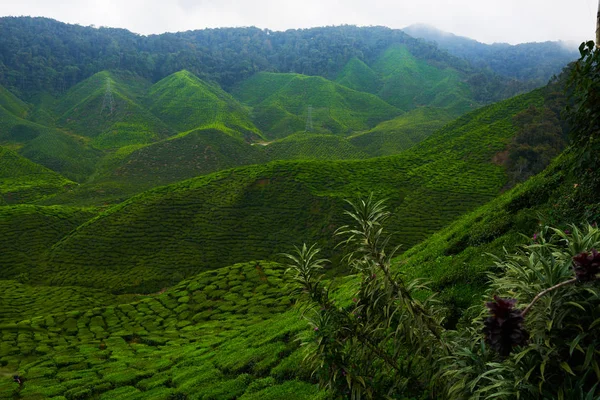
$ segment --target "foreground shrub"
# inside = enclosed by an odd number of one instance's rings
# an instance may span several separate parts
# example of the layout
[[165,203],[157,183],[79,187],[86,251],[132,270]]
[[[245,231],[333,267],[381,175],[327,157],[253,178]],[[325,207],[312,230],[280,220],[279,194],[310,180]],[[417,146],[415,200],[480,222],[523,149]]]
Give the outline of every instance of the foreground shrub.
[[568,232],[548,227],[537,233],[532,242],[496,260],[495,274],[490,275],[490,296],[494,299],[478,307],[477,317],[460,330],[448,330],[443,327],[444,306],[423,294],[431,292],[422,281],[405,282],[401,274],[391,267],[395,250],[387,250],[389,239],[383,227],[389,216],[382,201],[376,201],[371,197],[351,204],[353,210],[346,212],[354,220],[354,226],[341,228],[337,232],[348,255],[343,261],[358,274],[360,281],[350,290],[333,290],[319,275],[329,261],[318,257],[319,249],[305,245],[286,257],[298,291],[305,299],[303,313],[313,328],[301,338],[307,350],[306,361],[323,387],[341,396],[352,398],[402,398],[427,395],[433,398],[463,399],[510,398],[593,398],[600,395],[600,288],[598,276],[600,272],[600,230],[588,225],[581,229],[573,225]]

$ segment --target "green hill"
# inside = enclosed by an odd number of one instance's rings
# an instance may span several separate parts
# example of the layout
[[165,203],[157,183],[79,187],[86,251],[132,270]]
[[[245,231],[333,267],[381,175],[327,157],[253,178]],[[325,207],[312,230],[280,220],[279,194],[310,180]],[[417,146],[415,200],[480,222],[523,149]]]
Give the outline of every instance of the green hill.
[[52,246],[78,226],[90,219],[96,214],[92,209],[81,209],[58,206],[44,207],[29,205],[0,206],[0,234],[3,238],[2,255],[0,266],[2,279],[13,279],[23,273],[28,278],[36,279],[30,274],[44,258],[46,254]]
[[5,88],[0,85],[0,107],[4,108],[7,111],[21,118],[25,118],[27,115],[29,110],[27,105],[21,100]]
[[35,138],[27,142],[23,147],[19,149],[19,153],[25,157],[48,168],[58,172],[68,178],[78,182],[85,182],[94,172],[97,164],[102,156],[102,152],[89,145],[85,139],[74,135],[70,135],[56,129],[51,129],[41,134]]
[[57,123],[65,129],[82,136],[92,138],[92,143],[99,148],[114,148],[132,144],[139,144],[150,143],[170,135],[172,132],[167,126],[138,103],[144,88],[144,83],[130,77],[106,71],[94,75],[77,85],[60,98],[56,107],[56,112],[59,117]]
[[327,135],[304,133],[298,133],[270,143],[263,148],[270,160],[332,160],[355,159],[363,159],[368,157],[367,153],[350,143],[347,139],[333,135]]
[[540,105],[544,101],[542,92],[538,91],[478,110],[446,126],[435,135],[397,156],[357,161],[327,161],[277,162],[223,171],[146,192],[110,209],[82,226],[54,246],[46,267],[40,266],[44,282],[109,288],[118,291],[154,291],[177,274],[184,276],[250,259],[266,259],[288,249],[291,244],[327,238],[343,222],[343,199],[370,192],[389,198],[399,241],[409,247],[424,239],[462,214],[495,197],[507,182],[507,176],[502,166],[493,163],[494,155],[503,151],[516,130],[512,116],[533,104]]
[[392,155],[404,151],[431,136],[434,132],[442,127],[457,116],[445,109],[428,107],[419,107],[391,120],[380,123],[374,128],[367,132],[356,135],[348,138],[349,142],[371,156]]
[[223,127],[239,132],[239,136],[248,141],[252,141],[261,138],[261,134],[252,123],[247,111],[231,96],[218,87],[206,83],[187,71],[180,71],[165,78],[152,86],[148,94],[146,101],[151,111],[162,120],[178,132],[182,132],[200,128],[219,128]]
[[367,65],[362,61],[355,57],[348,62],[348,63],[340,73],[336,79],[336,82],[351,89],[368,93],[377,94],[381,89],[383,83],[380,77]]
[[33,162],[4,147],[0,147],[0,195],[6,203],[12,204],[30,202],[36,201],[62,191],[75,184],[57,173]]
[[[23,119],[27,113],[27,108],[15,108],[24,104],[13,96],[12,109],[18,111],[17,115],[0,105],[0,144],[18,151],[23,156],[36,163],[40,164],[73,180],[81,182],[91,175],[100,156],[100,152],[90,147],[85,139],[74,135],[70,135],[58,129]],[[7,104],[1,97],[0,104]],[[0,89],[0,97],[5,93]]]
[[346,135],[356,131],[366,130],[385,120],[391,119],[401,112],[374,95],[353,90],[320,77],[295,74],[278,74],[262,72],[255,75],[244,82],[234,92],[239,99],[248,101],[249,105],[253,106],[253,120],[269,139],[281,138],[305,130],[309,105],[312,109],[313,130],[317,133],[342,134]]
[[238,137],[236,132],[226,133],[220,130],[208,128],[193,130],[153,144],[136,149],[121,160],[117,165],[112,167],[110,175],[104,179],[111,181],[131,182],[137,184],[146,183],[146,188],[167,184],[237,166],[266,162],[266,157],[261,149],[250,145]]
[[407,111],[419,106],[428,106],[445,108],[461,114],[479,106],[473,99],[473,95],[462,74],[458,71],[449,67],[441,68],[430,64],[426,61],[416,58],[404,45],[393,45],[388,48],[371,67],[383,79],[383,85],[378,95],[387,102],[403,110]]
[[18,148],[24,143],[35,138],[41,134],[51,129],[45,126],[37,124],[19,117],[0,105],[0,142],[4,145],[9,145],[14,148]]

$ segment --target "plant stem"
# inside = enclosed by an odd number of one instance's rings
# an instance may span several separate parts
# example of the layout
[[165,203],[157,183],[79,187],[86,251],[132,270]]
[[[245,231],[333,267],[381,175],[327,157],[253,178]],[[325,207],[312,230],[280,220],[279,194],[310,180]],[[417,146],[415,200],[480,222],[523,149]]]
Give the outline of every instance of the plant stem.
[[562,282],[544,290],[535,296],[534,298],[528,306],[523,310],[522,315],[524,318],[526,315],[531,309],[536,302],[542,297],[548,293],[555,290],[560,288],[577,282],[577,278],[572,278],[572,279]]

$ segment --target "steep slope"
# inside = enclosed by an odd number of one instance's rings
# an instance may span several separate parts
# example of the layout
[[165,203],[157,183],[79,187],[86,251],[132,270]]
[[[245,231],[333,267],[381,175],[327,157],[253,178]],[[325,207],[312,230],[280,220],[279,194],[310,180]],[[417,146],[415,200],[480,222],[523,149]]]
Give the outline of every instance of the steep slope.
[[372,66],[373,70],[382,77],[383,85],[378,95],[387,102],[403,110],[407,111],[418,106],[428,106],[445,108],[461,114],[467,111],[475,109],[478,105],[473,99],[473,95],[469,86],[465,83],[462,74],[453,68],[432,66],[425,61],[417,58],[404,45],[393,45],[386,50]]
[[0,107],[4,108],[7,111],[21,118],[25,118],[29,110],[27,105],[21,100],[5,88],[0,85]]
[[389,198],[398,240],[409,248],[462,214],[495,197],[508,180],[504,168],[491,162],[495,155],[503,150],[516,131],[512,116],[531,105],[541,105],[544,100],[541,91],[532,93],[481,109],[446,126],[435,135],[397,156],[359,161],[299,162],[276,162],[224,171],[146,192],[112,208],[79,228],[53,247],[47,268],[42,266],[38,275],[55,284],[75,284],[110,288],[117,291],[145,291],[158,289],[177,272],[183,276],[249,259],[266,259],[304,241],[325,241],[343,222],[344,199],[371,192]]
[[351,59],[340,73],[336,79],[336,82],[351,89],[368,93],[377,94],[381,89],[383,83],[377,73],[362,61],[356,57]]
[[29,160],[6,148],[0,146],[0,195],[6,203],[12,204],[30,202],[38,200],[65,190],[75,183],[50,170]]
[[235,92],[239,99],[246,99],[253,108],[253,118],[258,127],[271,139],[284,137],[293,133],[305,130],[309,107],[311,107],[313,131],[317,133],[348,134],[355,131],[366,130],[380,122],[397,116],[401,112],[373,95],[353,90],[320,77],[288,74],[282,77],[272,73],[259,73],[250,78],[239,86]]
[[96,74],[80,83],[60,98],[56,108],[56,114],[59,115],[58,124],[68,130],[79,135],[91,138],[94,145],[101,148],[114,148],[132,144],[149,143],[156,141],[173,133],[166,125],[154,116],[138,103],[144,90],[144,81],[129,74],[121,74],[104,71]]
[[358,147],[350,143],[347,139],[333,135],[322,135],[306,133],[298,133],[270,143],[264,147],[265,152],[270,160],[332,160],[355,159],[363,159],[368,157],[368,154]]
[[421,107],[410,111],[400,116],[388,121],[383,122],[367,132],[352,136],[348,140],[355,146],[371,156],[379,156],[396,154],[409,148],[424,140],[457,116],[443,108]]
[[240,137],[250,141],[261,138],[260,133],[252,123],[247,112],[235,99],[218,87],[206,83],[187,71],[180,71],[165,78],[153,85],[148,94],[146,101],[153,113],[178,132],[201,128],[218,128],[222,126],[238,132]]
[[[61,130],[24,119],[27,115],[28,111],[25,104],[0,87],[0,144],[18,151],[22,155],[32,161],[62,174],[70,179],[77,181],[84,181],[93,171],[100,156],[100,152],[90,147],[84,138],[67,134]],[[9,109],[15,111],[10,113]],[[8,109],[1,105],[6,105]]]

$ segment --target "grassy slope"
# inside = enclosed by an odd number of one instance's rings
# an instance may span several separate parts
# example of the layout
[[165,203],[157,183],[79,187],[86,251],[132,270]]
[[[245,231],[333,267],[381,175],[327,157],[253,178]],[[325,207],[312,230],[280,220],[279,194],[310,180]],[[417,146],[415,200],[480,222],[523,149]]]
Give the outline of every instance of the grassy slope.
[[380,123],[374,128],[367,132],[356,135],[348,139],[353,145],[372,156],[392,155],[404,151],[422,141],[456,117],[454,114],[444,109],[428,107],[421,107],[410,111],[402,115],[391,120]]
[[261,134],[251,121],[247,111],[232,97],[221,89],[206,83],[187,71],[180,71],[165,78],[152,86],[148,94],[146,101],[151,111],[171,127],[178,132],[182,132],[200,128],[207,128],[224,126],[235,131],[239,132],[240,137],[250,141],[260,138]]
[[250,145],[238,137],[235,132],[227,133],[218,129],[207,128],[195,130],[181,134],[160,142],[137,149],[126,156],[112,171],[106,180],[141,185],[145,183],[146,188],[167,184],[237,166],[261,163],[267,160],[265,154],[260,148]]
[[[93,138],[94,145],[101,148],[114,148],[132,144],[149,143],[169,135],[173,132],[163,123],[138,103],[144,88],[144,83],[129,76],[104,71],[96,74],[75,86],[59,99],[55,113],[59,115],[58,124],[70,131],[83,136]],[[110,82],[113,101],[113,108],[112,113],[105,100],[105,95],[107,91],[107,82]]]
[[69,208],[60,206],[44,207],[29,205],[0,206],[0,235],[3,239],[2,252],[0,263],[0,279],[10,279],[22,274],[30,275],[29,278],[36,280],[33,270],[44,258],[46,252],[57,242],[78,226],[90,219],[96,214],[90,209]]
[[0,107],[4,108],[7,111],[21,118],[26,118],[29,111],[27,104],[26,104],[13,94],[9,91],[0,85]]
[[336,82],[351,89],[369,93],[376,94],[381,90],[383,82],[376,72],[363,62],[357,58],[352,58],[347,64],[337,77]]
[[183,276],[249,259],[266,259],[303,241],[326,240],[342,222],[343,199],[370,192],[390,199],[398,240],[410,247],[462,214],[495,197],[506,182],[505,170],[491,162],[495,154],[502,151],[513,134],[512,116],[532,104],[540,105],[543,101],[542,93],[538,91],[486,107],[447,125],[437,134],[398,156],[358,161],[279,162],[224,171],[147,192],[112,208],[79,228],[53,247],[47,269],[42,269],[39,275],[56,284],[77,284],[110,288],[118,291],[155,290],[176,274]]
[[100,156],[100,152],[94,149],[82,138],[68,134],[58,129],[38,124],[21,118],[9,112],[0,105],[0,144],[16,150],[22,155],[34,162],[60,173],[73,180],[82,181],[91,174]]
[[278,74],[262,72],[255,75],[240,85],[234,92],[239,99],[254,107],[253,112],[254,121],[268,138],[281,138],[305,129],[308,107],[313,106],[312,116],[314,132],[322,133],[345,134],[368,129],[383,121],[397,116],[401,112],[374,95],[353,90],[320,77],[295,74]]
[[363,159],[369,156],[363,151],[359,147],[352,144],[346,139],[335,135],[325,135],[305,133],[298,133],[273,142],[264,147],[264,149],[269,158],[273,160],[332,160],[355,159]]
[[52,170],[50,170],[29,160],[6,148],[0,147],[0,195],[6,203],[12,204],[17,203],[33,202],[65,190],[66,187],[75,184]]
[[371,67],[383,79],[383,86],[377,95],[389,103],[405,111],[424,105],[449,109],[459,114],[472,110],[478,106],[472,99],[470,88],[464,83],[461,75],[458,71],[448,68],[440,69],[414,57],[404,45],[393,45],[385,51],[382,55]]
[[[291,308],[292,304],[282,280],[283,268],[275,264],[251,262],[204,273],[165,292],[128,304],[92,308],[86,311],[60,311],[0,325],[1,344],[0,349],[0,397],[48,397],[63,395],[67,398],[134,399],[160,399],[182,396],[186,398],[261,399],[324,399],[314,384],[294,379],[308,379],[308,373],[298,366],[303,357],[293,336],[306,325]],[[10,291],[10,301],[19,304],[19,288],[22,298],[28,294],[27,287],[18,287]],[[14,373],[27,379],[22,389],[11,380]],[[48,296],[61,296],[59,292]]]

